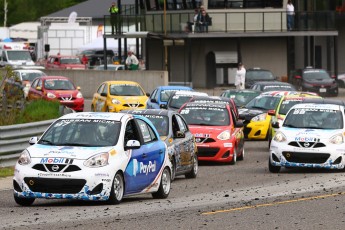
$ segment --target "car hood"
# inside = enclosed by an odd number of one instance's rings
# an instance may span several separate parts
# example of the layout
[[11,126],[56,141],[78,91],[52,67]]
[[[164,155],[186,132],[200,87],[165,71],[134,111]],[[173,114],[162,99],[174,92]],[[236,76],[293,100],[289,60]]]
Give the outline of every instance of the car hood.
[[193,125],[189,125],[189,127],[190,131],[194,134],[195,138],[202,137],[206,137],[204,136],[206,133],[210,137],[219,135],[220,133],[230,128],[228,127],[230,126],[207,126]]
[[239,111],[239,115],[246,118],[245,119],[245,120],[249,120],[254,117],[260,114],[265,113],[269,110],[259,109],[252,109],[242,108],[237,111]]
[[336,81],[333,79],[319,79],[307,80],[308,79],[304,80],[306,82],[304,83],[317,84],[321,84],[319,85],[328,84],[332,84]]
[[31,157],[36,158],[68,158],[85,160],[98,153],[111,151],[113,147],[83,147],[77,146],[79,147],[69,146],[54,146],[48,145],[36,144],[27,148],[28,151]]
[[75,97],[77,95],[79,91],[77,90],[47,90],[52,93],[58,97],[70,97],[71,95]]
[[341,133],[341,130],[321,129],[306,129],[294,128],[282,127],[278,130],[282,132],[283,132],[289,142],[291,141],[304,142],[314,142],[317,140],[324,139],[328,139],[332,136],[338,133]]

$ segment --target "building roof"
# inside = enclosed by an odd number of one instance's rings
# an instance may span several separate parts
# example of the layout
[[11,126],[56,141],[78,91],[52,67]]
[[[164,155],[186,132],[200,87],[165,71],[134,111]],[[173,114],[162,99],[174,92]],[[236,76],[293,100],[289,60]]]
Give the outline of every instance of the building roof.
[[[113,2],[118,2],[118,0],[89,0],[84,2],[62,10],[53,13],[45,16],[46,17],[69,17],[70,13],[75,12],[77,13],[77,17],[86,17],[99,18],[103,18],[104,16],[109,14],[108,10],[112,3]],[[135,4],[135,0],[121,0],[121,5]]]

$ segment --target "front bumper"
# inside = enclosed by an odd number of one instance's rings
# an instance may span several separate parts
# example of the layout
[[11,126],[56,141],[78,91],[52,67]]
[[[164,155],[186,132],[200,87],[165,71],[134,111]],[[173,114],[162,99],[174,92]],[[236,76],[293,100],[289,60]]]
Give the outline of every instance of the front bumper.
[[343,169],[345,165],[345,150],[343,145],[326,146],[315,149],[309,148],[303,148],[290,146],[285,144],[283,145],[272,140],[270,148],[270,161],[273,166],[291,167],[314,168],[339,169]]
[[198,144],[197,142],[198,154],[198,160],[201,161],[207,161],[226,162],[230,162],[233,160],[234,152],[234,144],[228,141],[227,142],[223,141],[219,142],[203,144]]

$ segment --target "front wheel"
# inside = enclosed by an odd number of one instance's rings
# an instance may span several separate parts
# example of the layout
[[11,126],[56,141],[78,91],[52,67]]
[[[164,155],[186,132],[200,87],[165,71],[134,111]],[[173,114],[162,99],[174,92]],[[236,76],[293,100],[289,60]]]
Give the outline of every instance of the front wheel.
[[186,178],[195,178],[197,177],[198,169],[198,159],[197,154],[194,154],[193,160],[193,164],[192,168],[190,172],[186,174],[185,175]]
[[280,166],[276,166],[272,165],[270,156],[269,159],[268,163],[269,171],[272,173],[278,173],[280,171],[281,167]]
[[124,193],[124,181],[122,173],[118,172],[117,172],[114,178],[108,203],[113,204],[118,204],[122,201]]
[[35,200],[35,198],[26,198],[14,196],[14,199],[16,203],[22,206],[28,206],[32,205]]
[[170,192],[171,184],[171,176],[170,171],[168,167],[166,167],[163,171],[161,178],[161,180],[158,191],[154,193],[152,193],[153,198],[160,199],[167,198]]

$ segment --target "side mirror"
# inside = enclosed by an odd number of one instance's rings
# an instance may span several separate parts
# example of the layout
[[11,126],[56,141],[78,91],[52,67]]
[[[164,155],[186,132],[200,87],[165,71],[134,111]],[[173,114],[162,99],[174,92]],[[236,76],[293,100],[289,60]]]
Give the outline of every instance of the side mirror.
[[178,138],[185,138],[185,133],[181,131],[176,131],[175,136]]
[[133,149],[139,149],[140,147],[141,146],[139,141],[135,140],[128,140],[126,144],[124,149],[126,150]]
[[238,118],[239,116],[239,119],[244,120],[245,120],[245,115],[243,114],[239,114]]
[[239,120],[235,122],[235,128],[240,128],[244,126],[243,121]]
[[107,95],[106,93],[102,92],[100,95],[104,97],[108,96]]
[[29,144],[32,145],[36,144],[38,140],[38,137],[31,137],[29,140]]
[[157,100],[153,98],[150,100],[152,103],[157,103]]
[[37,85],[36,90],[41,91],[42,91],[42,89],[39,85],[38,87]]
[[150,93],[146,93],[146,96],[149,97],[150,97]]
[[275,121],[277,122],[273,122],[272,125],[273,128],[279,128],[279,122]]
[[268,115],[273,116],[275,116],[276,111],[274,110],[268,110]]

